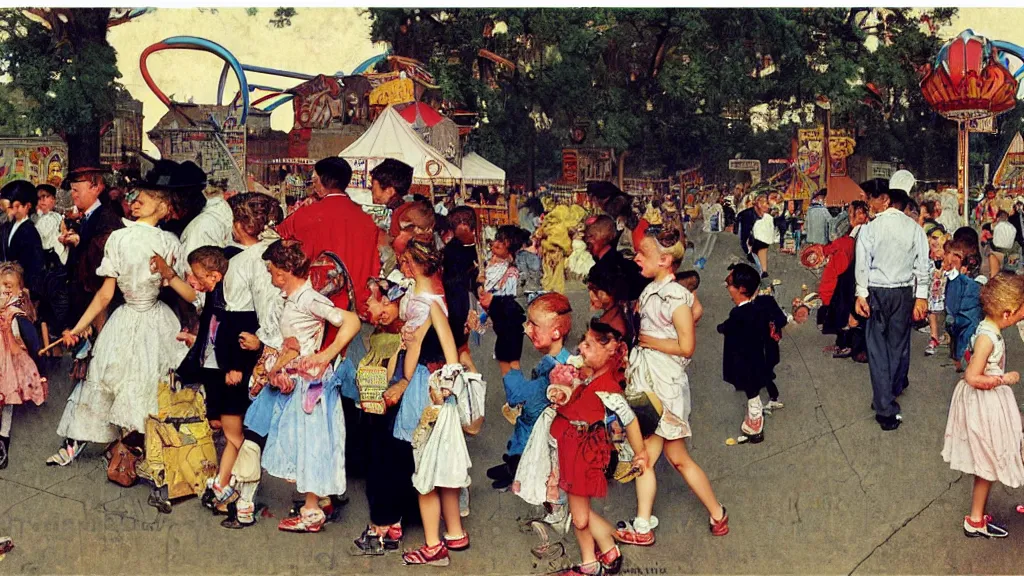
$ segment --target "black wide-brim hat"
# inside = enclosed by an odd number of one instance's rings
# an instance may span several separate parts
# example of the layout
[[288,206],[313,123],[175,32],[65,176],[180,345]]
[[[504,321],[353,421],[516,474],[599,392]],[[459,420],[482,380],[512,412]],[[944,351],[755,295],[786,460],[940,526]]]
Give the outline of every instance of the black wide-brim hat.
[[201,190],[207,183],[206,173],[197,165],[193,162],[189,161],[182,163],[162,159],[157,161],[152,169],[147,173],[145,177],[132,183],[133,188],[140,189],[175,191],[181,191],[196,188]]
[[105,175],[110,173],[109,169],[98,166],[80,166],[69,171],[67,175],[62,182],[61,188],[65,190],[70,190],[70,185],[76,182],[82,181],[88,177],[95,175]]

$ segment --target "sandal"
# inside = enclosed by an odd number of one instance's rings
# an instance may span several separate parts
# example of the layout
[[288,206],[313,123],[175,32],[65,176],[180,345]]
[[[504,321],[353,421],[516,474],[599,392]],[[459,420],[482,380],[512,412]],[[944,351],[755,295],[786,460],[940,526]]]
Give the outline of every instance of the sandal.
[[442,541],[433,547],[425,545],[418,549],[405,552],[402,557],[404,565],[421,565],[446,566],[450,565],[450,557],[447,549]]
[[229,517],[221,522],[221,526],[228,529],[243,529],[251,526],[256,523],[256,515],[257,507],[253,504],[249,504],[240,508],[238,506],[238,501],[228,504],[228,511]]
[[442,538],[449,551],[463,551],[470,548],[470,541],[468,532],[464,532],[462,536],[456,538],[452,538],[447,535],[443,535]]
[[355,546],[361,551],[362,555],[381,556],[385,554],[383,536],[377,532],[372,526],[367,526],[358,539],[354,540]]
[[621,571],[623,563],[623,557],[618,546],[614,546],[604,554],[597,550],[597,558],[601,565],[604,573],[613,575],[617,574]]
[[48,458],[45,462],[47,466],[59,466],[63,467],[75,461],[81,454],[87,445],[86,442],[79,442],[75,440],[69,440],[57,453]]

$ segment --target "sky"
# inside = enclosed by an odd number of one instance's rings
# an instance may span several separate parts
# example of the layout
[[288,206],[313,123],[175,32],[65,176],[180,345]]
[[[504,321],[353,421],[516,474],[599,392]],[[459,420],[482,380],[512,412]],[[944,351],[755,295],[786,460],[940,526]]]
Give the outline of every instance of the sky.
[[[384,51],[384,45],[375,46],[370,40],[370,19],[353,8],[328,9],[298,8],[290,27],[277,29],[267,23],[274,9],[263,8],[253,17],[240,8],[218,9],[214,14],[208,10],[159,8],[130,22],[111,29],[107,38],[118,53],[118,66],[123,76],[120,80],[135,98],[143,102],[145,133],[168,111],[143,80],[139,65],[140,55],[148,46],[173,36],[197,36],[218,43],[229,51],[243,64],[314,74],[333,74],[338,71],[350,72],[363,61]],[[217,88],[223,61],[213,54],[194,50],[165,50],[152,54],[147,61],[147,67],[156,85],[175,101],[186,102],[191,98],[198,104],[216,104]],[[294,86],[302,81],[247,72],[247,82],[282,88]],[[276,108],[271,119],[273,128],[287,132],[292,126],[292,107],[290,103]],[[238,83],[230,73],[224,97],[227,102],[237,93]],[[144,137],[144,152],[156,155],[156,148]]]
[[[215,10],[160,8],[131,22],[111,29],[109,39],[116,50],[123,83],[134,97],[144,103],[144,131],[151,129],[167,110],[145,84],[139,68],[139,58],[143,50],[152,44],[173,36],[185,35],[202,37],[222,45],[244,64],[289,70],[308,74],[348,72],[368,58],[384,51],[384,45],[375,45],[369,40],[370,20],[354,8],[299,8],[290,27],[278,29],[268,24],[273,8],[261,8],[255,16],[249,16],[243,8],[226,8]],[[149,71],[158,86],[177,101],[192,101],[202,104],[216,103],[218,81],[223,62],[214,55],[194,50],[168,50],[153,54],[148,60]],[[968,27],[990,38],[1024,44],[1024,9],[992,8],[962,8],[952,24],[941,29],[942,36],[951,37]],[[292,106],[287,104],[275,109],[271,124],[276,130],[288,131],[292,125]],[[248,82],[284,88],[298,84],[298,80],[247,73]],[[237,90],[237,83],[230,74],[224,98],[229,101]],[[156,148],[145,138],[145,152],[156,155]]]

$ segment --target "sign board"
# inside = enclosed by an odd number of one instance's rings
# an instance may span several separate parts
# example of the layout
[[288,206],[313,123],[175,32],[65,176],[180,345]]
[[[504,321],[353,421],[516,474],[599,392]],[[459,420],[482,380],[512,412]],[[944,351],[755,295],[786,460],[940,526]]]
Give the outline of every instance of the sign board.
[[988,116],[983,118],[968,120],[966,124],[969,132],[976,133],[982,133],[995,134],[999,132],[996,128],[994,116]]
[[371,90],[369,98],[371,106],[384,106],[412,102],[415,100],[414,86],[412,79],[407,78],[401,79],[402,78],[386,82],[377,86]]
[[752,172],[761,170],[761,163],[759,160],[745,159],[733,159],[728,161],[728,166],[730,170],[739,171],[748,171]]
[[895,166],[889,162],[885,162],[869,161],[867,167],[868,179],[874,179],[879,178],[888,180],[895,171]]
[[731,159],[728,163],[729,169],[735,171],[745,171],[751,173],[751,184],[753,185],[759,183],[761,178],[761,163],[759,160],[749,159]]
[[787,158],[774,158],[768,160],[768,164],[780,164],[785,165],[790,164],[791,160]]

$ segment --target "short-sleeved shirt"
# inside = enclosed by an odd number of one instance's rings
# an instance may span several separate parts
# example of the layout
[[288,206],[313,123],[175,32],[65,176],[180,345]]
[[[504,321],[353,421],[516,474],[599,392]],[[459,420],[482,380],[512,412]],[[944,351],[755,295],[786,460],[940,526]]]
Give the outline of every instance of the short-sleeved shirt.
[[286,299],[280,317],[282,338],[294,337],[298,341],[300,349],[300,355],[305,356],[313,354],[321,347],[325,330],[324,321],[329,322],[333,325],[338,326],[342,323],[343,316],[342,311],[334,306],[330,300],[313,289],[308,279],[305,284]]

